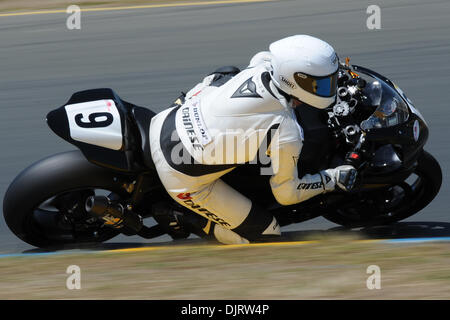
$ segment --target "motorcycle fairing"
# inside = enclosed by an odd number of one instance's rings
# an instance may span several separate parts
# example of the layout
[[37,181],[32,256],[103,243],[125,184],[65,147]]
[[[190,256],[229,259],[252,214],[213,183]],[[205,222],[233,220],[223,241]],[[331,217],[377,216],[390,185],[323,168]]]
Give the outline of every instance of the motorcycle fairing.
[[[386,83],[395,91],[396,91],[406,104],[410,112],[408,120],[395,126],[366,130],[366,139],[371,141],[401,146],[401,154],[402,166],[408,169],[413,167],[421,153],[429,135],[429,131],[426,123],[423,117],[407,97],[404,92],[389,79],[382,75],[374,71],[364,67],[353,65],[353,69],[358,72],[377,78]],[[374,177],[376,180],[382,178],[382,174],[379,172]],[[388,178],[390,172],[386,171],[385,177]]]
[[76,92],[65,105],[48,113],[47,118],[47,122],[50,128],[59,136],[65,140],[78,147],[89,161],[113,169],[123,171],[132,171],[135,166],[135,162],[133,148],[135,144],[131,132],[130,124],[127,120],[129,106],[111,89],[105,88]]

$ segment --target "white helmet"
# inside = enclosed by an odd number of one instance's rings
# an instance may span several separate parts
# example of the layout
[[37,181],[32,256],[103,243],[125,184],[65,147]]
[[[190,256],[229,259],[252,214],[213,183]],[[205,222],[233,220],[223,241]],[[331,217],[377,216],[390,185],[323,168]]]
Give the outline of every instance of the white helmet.
[[333,48],[327,43],[317,38],[306,35],[295,35],[274,42],[269,46],[272,57],[271,62],[273,70],[272,79],[275,85],[281,90],[307,104],[317,108],[323,109],[335,102],[336,98],[337,82],[338,58]]

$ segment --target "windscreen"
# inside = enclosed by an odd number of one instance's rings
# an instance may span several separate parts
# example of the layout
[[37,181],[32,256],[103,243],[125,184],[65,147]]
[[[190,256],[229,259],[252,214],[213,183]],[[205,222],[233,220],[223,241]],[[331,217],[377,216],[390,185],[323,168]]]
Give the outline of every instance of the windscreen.
[[375,112],[367,119],[361,122],[361,130],[367,130],[379,128],[391,127],[406,122],[409,116],[408,106],[398,92],[383,80],[368,74],[369,78],[365,80],[369,82],[364,92],[367,96],[371,96],[372,101],[377,101]]

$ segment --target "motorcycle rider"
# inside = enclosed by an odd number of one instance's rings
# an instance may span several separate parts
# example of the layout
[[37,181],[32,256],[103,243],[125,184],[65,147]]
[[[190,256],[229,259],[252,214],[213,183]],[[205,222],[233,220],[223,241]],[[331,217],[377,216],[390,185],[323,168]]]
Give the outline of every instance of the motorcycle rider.
[[[267,237],[280,235],[280,227],[272,214],[219,179],[238,165],[253,160],[262,146],[262,140],[267,142],[267,153],[270,157],[273,173],[270,179],[270,185],[275,199],[282,205],[290,205],[304,201],[322,193],[333,191],[337,188],[348,192],[355,184],[356,170],[351,166],[345,165],[298,177],[297,163],[302,147],[303,133],[293,109],[301,103],[323,110],[336,102],[337,81],[339,61],[334,49],[326,42],[308,35],[294,35],[271,43],[269,52],[260,52],[252,58],[248,67],[242,71],[232,67],[219,69],[189,91],[178,105],[161,112],[152,119],[150,130],[151,152],[160,180],[171,197],[181,205],[205,218],[198,219],[201,231],[226,244],[246,243]],[[177,227],[177,217],[169,223]]]

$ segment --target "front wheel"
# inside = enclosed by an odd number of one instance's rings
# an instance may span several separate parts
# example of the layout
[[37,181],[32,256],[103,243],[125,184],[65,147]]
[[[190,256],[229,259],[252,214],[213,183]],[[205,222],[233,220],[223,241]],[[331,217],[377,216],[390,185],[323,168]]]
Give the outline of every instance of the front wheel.
[[364,193],[352,200],[335,208],[323,216],[331,222],[350,228],[364,227],[390,224],[408,218],[424,208],[435,198],[439,191],[442,183],[442,172],[439,164],[435,158],[424,150],[422,154],[419,158],[417,166],[412,175],[406,180],[399,184],[382,189]]
[[126,197],[127,193],[123,187],[126,177],[117,173],[90,163],[78,150],[54,155],[37,162],[26,169],[11,183],[5,195],[3,203],[3,212],[6,223],[12,232],[22,240],[36,247],[43,247],[67,245],[77,245],[83,243],[102,242],[110,239],[117,235],[119,231],[103,226],[103,222],[86,214],[84,205],[87,197],[98,194],[112,194],[118,197]]

